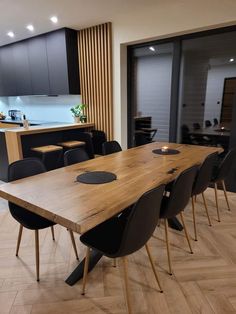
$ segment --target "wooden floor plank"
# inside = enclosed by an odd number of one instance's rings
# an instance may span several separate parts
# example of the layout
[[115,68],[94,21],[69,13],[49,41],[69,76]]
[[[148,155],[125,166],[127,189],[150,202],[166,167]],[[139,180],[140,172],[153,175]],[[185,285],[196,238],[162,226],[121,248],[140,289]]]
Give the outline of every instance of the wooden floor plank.
[[[167,272],[168,268],[163,224],[157,228],[149,244],[164,291],[163,295],[159,292],[145,249],[141,250],[128,258],[128,270],[132,304],[135,314],[198,314],[215,314],[236,313],[236,195],[229,192],[229,196],[232,212],[227,211],[223,193],[219,192],[219,200],[222,222],[218,224],[214,202],[214,192],[211,188],[206,191],[206,198],[213,223],[213,227],[208,226],[203,204],[199,197],[196,207],[199,241],[192,241],[194,254],[189,254],[185,237],[182,233],[170,230],[170,237],[174,272],[174,276],[169,276]],[[0,313],[23,314],[73,314],[78,313],[95,314],[106,313],[123,314],[127,313],[124,291],[124,284],[122,274],[122,263],[118,259],[117,268],[113,267],[112,261],[107,258],[103,258],[92,272],[88,275],[87,292],[85,296],[81,296],[81,281],[71,288],[65,284],[64,280],[77,264],[68,231],[60,226],[55,226],[55,234],[56,242],[52,241],[50,229],[40,231],[40,264],[41,281],[37,284],[35,276],[34,237],[32,230],[23,230],[22,242],[18,259],[15,255],[16,242],[18,231],[18,224],[10,215],[5,201],[0,199]],[[193,229],[191,205],[190,203],[185,210],[186,223],[190,234],[193,237]],[[75,235],[80,259],[85,255],[85,249],[79,241],[79,237]]]

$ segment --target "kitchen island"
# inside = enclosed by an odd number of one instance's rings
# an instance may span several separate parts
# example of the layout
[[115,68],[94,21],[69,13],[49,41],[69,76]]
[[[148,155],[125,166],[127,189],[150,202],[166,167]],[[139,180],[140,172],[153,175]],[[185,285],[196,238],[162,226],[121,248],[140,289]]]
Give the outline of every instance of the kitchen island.
[[28,157],[32,157],[32,148],[34,147],[46,145],[56,145],[61,142],[69,140],[80,140],[86,142],[86,148],[89,155],[92,159],[93,153],[93,149],[88,141],[86,141],[86,137],[84,132],[89,130],[94,127],[94,123],[75,123],[67,124],[53,123],[51,124],[46,124],[34,126],[27,128],[20,127],[0,129],[0,180],[7,181],[7,168],[9,164],[15,161]]

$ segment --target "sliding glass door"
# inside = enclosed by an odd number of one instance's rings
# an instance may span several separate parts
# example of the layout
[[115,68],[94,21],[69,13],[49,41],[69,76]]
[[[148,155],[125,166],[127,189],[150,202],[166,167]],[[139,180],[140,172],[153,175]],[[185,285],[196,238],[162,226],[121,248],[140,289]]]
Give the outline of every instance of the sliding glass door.
[[167,44],[151,45],[135,48],[132,50],[131,73],[131,89],[132,115],[130,120],[132,125],[130,129],[132,136],[130,146],[137,146],[152,141],[169,141],[169,135],[170,106],[171,96],[171,87],[173,55],[173,46],[172,42]]

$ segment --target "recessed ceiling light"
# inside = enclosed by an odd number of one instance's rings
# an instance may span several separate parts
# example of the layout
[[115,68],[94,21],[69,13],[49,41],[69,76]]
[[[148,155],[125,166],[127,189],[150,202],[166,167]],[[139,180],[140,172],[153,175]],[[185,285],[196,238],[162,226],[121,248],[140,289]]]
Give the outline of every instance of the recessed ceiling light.
[[57,16],[52,16],[50,19],[52,22],[56,24],[58,21],[58,20]]
[[234,58],[232,58],[228,61],[230,62],[234,62]]
[[12,38],[16,35],[11,31],[10,31],[6,34],[10,37]]
[[34,26],[31,24],[30,24],[26,26],[27,29],[32,32],[34,31]]
[[150,46],[149,49],[150,50],[154,52],[155,50],[156,49],[152,46]]

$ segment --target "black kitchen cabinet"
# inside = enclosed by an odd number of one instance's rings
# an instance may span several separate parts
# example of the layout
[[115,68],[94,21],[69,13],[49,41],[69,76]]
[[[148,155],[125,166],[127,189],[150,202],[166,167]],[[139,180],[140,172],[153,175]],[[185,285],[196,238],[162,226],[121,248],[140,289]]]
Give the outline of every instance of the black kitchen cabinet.
[[32,93],[32,88],[31,77],[29,60],[28,53],[28,48],[25,42],[19,42],[11,46],[13,47],[12,48],[13,58],[13,62],[15,69],[15,74],[16,94],[19,95],[31,95]]
[[77,32],[67,28],[46,34],[47,54],[48,58],[49,78],[50,92],[52,95],[65,94],[80,94],[79,77],[78,55]]
[[27,43],[28,49],[28,53],[30,69],[32,86],[32,94],[35,95],[49,95],[50,93],[48,63],[46,47],[46,39],[44,35],[41,36],[38,36],[30,39]]
[[47,54],[48,60],[49,80],[50,90],[50,94],[56,94],[54,95],[63,94],[67,94],[69,91],[68,73],[67,62],[66,40],[65,35],[65,30],[59,31],[47,34],[46,38]]
[[54,31],[12,44],[4,46],[0,48],[0,96],[44,95],[55,95],[80,94],[79,73],[77,31],[66,28]]
[[0,49],[0,66],[2,85],[2,92],[1,96],[15,96],[17,95],[16,84],[16,77],[15,66],[13,60],[13,52],[12,45],[7,45],[9,46],[5,46]]

